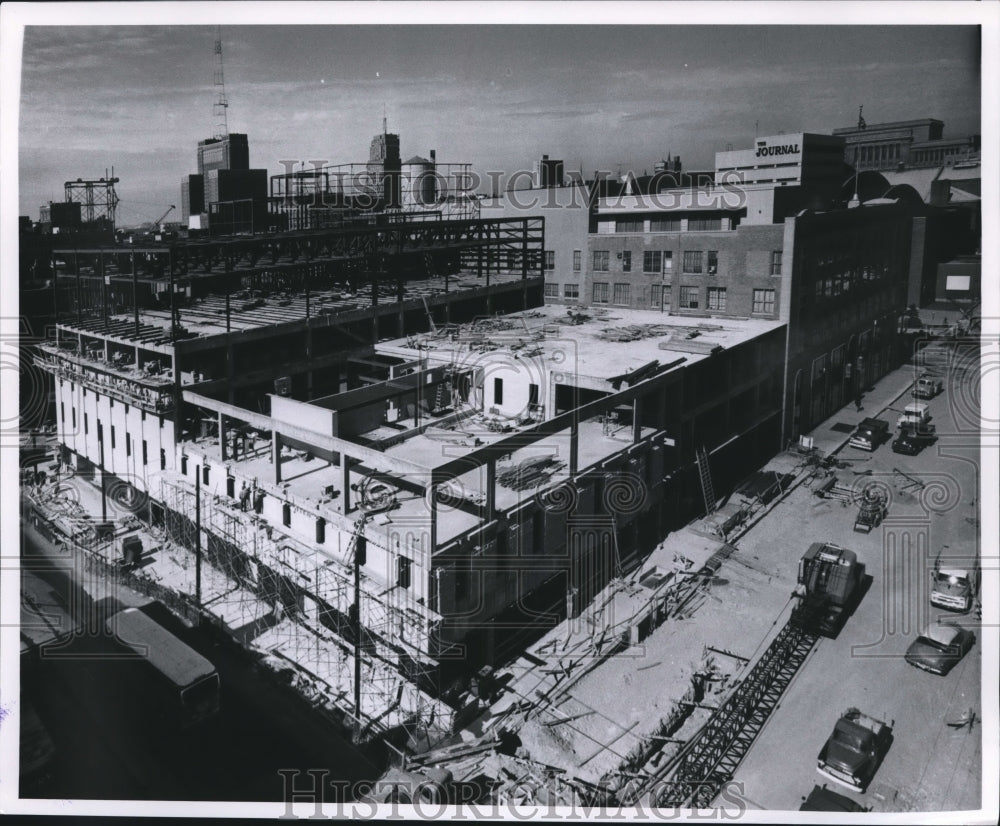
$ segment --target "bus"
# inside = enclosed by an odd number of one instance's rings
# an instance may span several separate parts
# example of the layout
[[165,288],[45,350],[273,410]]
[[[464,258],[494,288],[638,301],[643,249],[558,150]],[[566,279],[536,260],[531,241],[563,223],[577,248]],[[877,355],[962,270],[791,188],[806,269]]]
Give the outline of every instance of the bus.
[[127,608],[112,615],[106,622],[106,629],[111,636],[142,660],[139,668],[141,701],[149,707],[159,709],[168,725],[176,724],[186,728],[216,715],[220,707],[220,678],[212,663],[139,609]]

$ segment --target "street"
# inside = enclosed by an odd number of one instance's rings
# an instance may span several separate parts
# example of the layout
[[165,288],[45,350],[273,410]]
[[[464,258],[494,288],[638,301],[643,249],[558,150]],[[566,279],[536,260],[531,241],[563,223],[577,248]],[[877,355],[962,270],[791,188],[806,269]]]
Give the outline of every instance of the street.
[[[199,629],[189,629],[160,604],[145,604],[147,613],[214,663],[222,681],[222,704],[219,716],[190,731],[166,731],[153,725],[141,698],[125,696],[120,678],[122,663],[108,658],[116,643],[101,634],[77,634],[58,657],[44,657],[23,686],[24,696],[33,703],[55,746],[51,777],[41,795],[54,798],[283,801],[283,781],[279,769],[328,769],[331,778],[351,782],[378,777],[379,771],[369,759],[341,738],[331,725],[263,676],[248,658]],[[79,621],[93,606],[85,590],[72,601],[66,597],[81,577],[61,548],[55,549],[29,525],[24,524],[23,589],[34,596],[54,591],[56,602],[69,606]],[[149,601],[117,585],[116,596],[122,603],[140,605]],[[327,799],[337,799],[332,789]]]
[[[929,603],[930,571],[938,551],[971,564],[977,554],[978,436],[968,432],[968,420],[979,420],[969,388],[972,376],[952,369],[943,394],[928,402],[940,439],[914,457],[894,454],[888,441],[872,454],[847,446],[838,456],[850,464],[839,476],[858,490],[872,482],[890,495],[886,520],[868,535],[852,530],[858,507],[816,497],[804,486],[782,503],[773,516],[756,526],[741,542],[742,549],[772,557],[779,554],[790,567],[810,541],[829,541],[855,550],[873,578],[871,588],[837,639],[820,639],[736,773],[753,807],[795,810],[815,784],[823,784],[875,811],[935,811],[973,809],[980,807],[982,726],[949,726],[971,711],[980,716],[981,643],[975,610],[964,616],[932,608]],[[855,793],[825,779],[816,772],[816,758],[839,716],[852,706],[893,725],[894,741],[866,794]],[[909,666],[901,657],[926,623],[940,617],[975,629],[977,644],[949,675],[940,677]],[[889,410],[865,412],[896,424],[896,412],[911,400],[908,391]]]

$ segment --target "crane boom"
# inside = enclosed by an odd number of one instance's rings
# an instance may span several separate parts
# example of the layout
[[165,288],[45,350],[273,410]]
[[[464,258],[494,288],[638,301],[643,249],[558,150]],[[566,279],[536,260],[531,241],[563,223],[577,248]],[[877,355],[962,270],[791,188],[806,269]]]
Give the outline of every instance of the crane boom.
[[154,222],[154,227],[159,227],[160,225],[170,212],[177,208],[175,205],[170,205],[168,209]]

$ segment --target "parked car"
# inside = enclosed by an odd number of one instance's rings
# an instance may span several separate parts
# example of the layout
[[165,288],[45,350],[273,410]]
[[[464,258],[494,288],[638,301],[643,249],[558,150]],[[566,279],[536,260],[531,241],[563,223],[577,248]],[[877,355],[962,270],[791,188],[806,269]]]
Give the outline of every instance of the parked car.
[[926,375],[918,377],[911,392],[913,397],[920,399],[929,399],[933,398],[943,391],[943,382],[941,378]]
[[936,436],[931,433],[925,433],[912,426],[904,426],[900,430],[896,438],[891,445],[893,452],[912,456],[918,454],[927,446],[936,440]]
[[971,649],[975,641],[975,636],[972,631],[951,622],[937,624],[931,623],[925,630],[908,648],[905,658],[908,663],[929,672],[943,676],[947,674]]
[[814,785],[813,789],[800,807],[800,811],[837,812],[865,812],[870,810],[849,798],[832,791],[825,786]]

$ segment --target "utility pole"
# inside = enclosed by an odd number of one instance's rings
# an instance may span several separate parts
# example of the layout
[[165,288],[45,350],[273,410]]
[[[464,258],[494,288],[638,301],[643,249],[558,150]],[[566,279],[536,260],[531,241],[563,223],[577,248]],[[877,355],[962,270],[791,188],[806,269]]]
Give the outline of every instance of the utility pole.
[[107,521],[107,506],[105,461],[104,450],[103,425],[100,425],[98,434],[100,467],[101,475],[101,493],[102,515],[102,523]]
[[352,629],[354,637],[354,696],[355,714],[359,728],[362,720],[361,703],[361,645],[362,625],[360,619],[360,600],[361,596],[360,581],[360,569],[366,557],[366,539],[362,531],[357,538],[355,548],[353,569],[354,577],[354,601],[351,611]]
[[201,466],[197,466],[196,471],[195,500],[195,526],[196,530],[195,543],[196,562],[195,575],[195,597],[197,606],[201,608],[202,604],[201,581],[201,510],[200,506],[201,494]]

